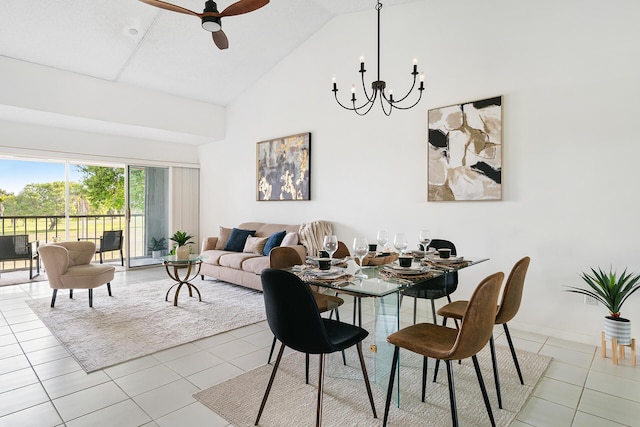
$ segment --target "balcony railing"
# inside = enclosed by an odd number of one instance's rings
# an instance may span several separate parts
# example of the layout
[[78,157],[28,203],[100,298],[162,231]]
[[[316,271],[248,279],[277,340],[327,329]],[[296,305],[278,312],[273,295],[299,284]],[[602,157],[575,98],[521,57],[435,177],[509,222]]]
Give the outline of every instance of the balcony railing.
[[[30,242],[37,240],[42,244],[58,241],[74,241],[79,238],[93,240],[98,242],[104,231],[119,230],[125,230],[126,220],[125,215],[121,214],[111,215],[71,215],[67,224],[66,216],[6,216],[0,217],[0,235],[19,235],[28,234]],[[125,241],[124,248],[125,258],[127,254],[132,258],[142,258],[151,256],[146,245],[145,226],[145,216],[141,214],[132,214],[130,224],[130,245]],[[24,261],[6,261],[0,263],[0,271],[28,268],[28,264]],[[106,260],[119,259],[119,252],[106,252],[105,256]]]

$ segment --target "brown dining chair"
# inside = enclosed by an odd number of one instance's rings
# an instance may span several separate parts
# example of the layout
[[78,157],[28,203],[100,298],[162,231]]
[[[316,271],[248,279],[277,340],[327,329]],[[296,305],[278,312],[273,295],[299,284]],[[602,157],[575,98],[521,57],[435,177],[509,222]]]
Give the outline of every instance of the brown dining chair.
[[[500,304],[495,319],[495,325],[502,324],[521,385],[525,385],[523,379],[520,367],[507,324],[517,313],[521,304],[523,289],[525,278],[530,262],[530,257],[527,256],[519,260],[512,269],[505,284]],[[444,306],[438,310],[438,315],[443,316],[443,325],[445,325],[448,318],[458,319],[462,319],[469,301],[459,300]],[[502,409],[502,399],[501,395],[493,335],[492,335],[489,342],[490,346],[494,376],[499,407]],[[434,380],[435,382],[438,370],[438,362],[434,374]]]
[[[276,247],[269,253],[270,263],[270,268],[277,269],[284,269],[289,268],[295,265],[301,265],[302,261],[297,251],[290,247]],[[320,313],[330,312],[330,319],[335,311],[336,316],[336,320],[340,321],[339,316],[338,307],[344,303],[344,300],[338,297],[320,292],[310,289]],[[274,336],[268,359],[270,364],[277,340],[278,339]],[[308,363],[307,365],[307,383],[308,381]],[[345,364],[347,360],[343,360]],[[345,357],[343,351],[343,358]]]
[[495,426],[495,422],[486,390],[476,355],[487,343],[491,336],[494,324],[496,307],[501,285],[504,278],[504,273],[499,272],[485,278],[477,287],[467,305],[464,318],[459,329],[428,323],[419,323],[400,330],[388,336],[387,341],[395,346],[391,368],[390,379],[386,399],[383,427],[387,425],[389,409],[393,388],[400,347],[423,356],[422,395],[422,402],[425,400],[427,362],[429,357],[439,360],[444,360],[447,368],[448,385],[452,419],[454,427],[458,427],[458,420],[454,384],[454,380],[451,361],[471,357],[473,362],[487,412],[492,425]]

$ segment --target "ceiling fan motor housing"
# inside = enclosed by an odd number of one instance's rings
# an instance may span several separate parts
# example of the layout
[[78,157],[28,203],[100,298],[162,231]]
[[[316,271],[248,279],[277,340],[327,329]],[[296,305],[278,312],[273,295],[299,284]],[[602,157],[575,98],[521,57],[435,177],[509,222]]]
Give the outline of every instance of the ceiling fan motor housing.
[[[221,30],[221,18],[218,16],[202,16],[202,27],[206,30],[212,32],[216,32]],[[203,13],[211,12],[218,13],[217,6],[215,2],[211,0],[207,0],[205,3],[205,7]]]

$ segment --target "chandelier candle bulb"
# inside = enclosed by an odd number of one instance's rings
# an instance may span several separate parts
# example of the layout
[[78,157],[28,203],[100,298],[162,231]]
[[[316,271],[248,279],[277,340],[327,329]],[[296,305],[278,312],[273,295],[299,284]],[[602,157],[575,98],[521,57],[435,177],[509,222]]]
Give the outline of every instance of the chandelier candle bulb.
[[334,76],[332,79],[333,91],[337,91],[336,79]]
[[417,60],[415,57],[413,60],[413,73],[411,74],[416,74],[418,73],[417,68]]
[[362,73],[366,72],[365,68],[364,67],[364,56],[361,56],[360,59],[360,72]]

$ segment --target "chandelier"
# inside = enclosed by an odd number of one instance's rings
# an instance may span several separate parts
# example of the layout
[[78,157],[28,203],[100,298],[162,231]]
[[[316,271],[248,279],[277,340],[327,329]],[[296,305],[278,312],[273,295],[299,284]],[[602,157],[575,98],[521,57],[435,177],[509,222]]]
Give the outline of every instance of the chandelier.
[[[357,114],[362,116],[367,114],[372,108],[379,96],[381,106],[385,115],[389,116],[394,109],[407,110],[417,105],[421,99],[424,88],[424,72],[418,72],[416,59],[413,60],[413,65],[411,74],[413,77],[413,83],[409,91],[401,98],[394,98],[393,90],[389,89],[386,93],[386,82],[380,78],[380,12],[383,5],[378,1],[376,5],[377,15],[377,80],[371,83],[372,92],[369,96],[365,82],[365,70],[364,57],[360,57],[360,71],[364,95],[366,99],[361,105],[357,105],[356,90],[355,83],[351,89],[351,105],[345,105],[340,102],[337,94],[338,90],[335,76],[332,82],[334,95],[338,104],[345,109],[353,111]],[[419,77],[418,98],[412,105],[402,104],[414,91]]]

